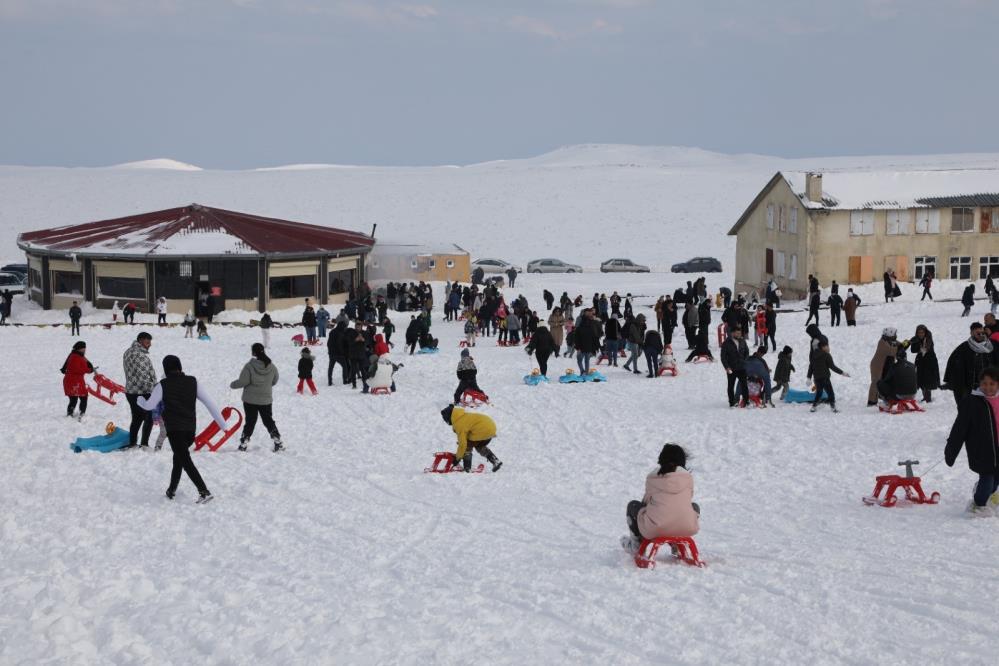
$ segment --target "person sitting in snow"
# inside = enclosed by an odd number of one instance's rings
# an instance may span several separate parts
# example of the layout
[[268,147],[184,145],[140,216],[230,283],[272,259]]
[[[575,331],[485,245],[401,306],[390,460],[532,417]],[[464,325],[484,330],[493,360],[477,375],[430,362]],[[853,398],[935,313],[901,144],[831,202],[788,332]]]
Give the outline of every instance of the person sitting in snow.
[[646,478],[645,494],[641,501],[633,500],[627,505],[626,516],[630,534],[622,539],[622,543],[634,553],[643,541],[667,536],[686,537],[697,535],[699,529],[700,507],[692,501],[694,487],[692,475],[684,468],[688,459],[685,451],[680,445],[668,443],[662,449],[659,455],[657,468],[653,469]]
[[456,373],[459,383],[454,395],[454,405],[459,404],[462,396],[465,391],[470,389],[483,393],[477,382],[477,369],[468,349],[461,350],[461,357],[456,369]]
[[209,337],[208,334],[207,326],[204,319],[198,319],[197,324],[197,333],[199,339],[205,339]]
[[496,424],[490,417],[484,414],[467,412],[463,408],[449,405],[441,411],[442,419],[451,426],[458,439],[455,457],[455,465],[460,460],[466,473],[471,471],[473,449],[483,456],[491,463],[493,473],[499,470],[503,463],[495,455],[488,446],[489,442],[496,436]]

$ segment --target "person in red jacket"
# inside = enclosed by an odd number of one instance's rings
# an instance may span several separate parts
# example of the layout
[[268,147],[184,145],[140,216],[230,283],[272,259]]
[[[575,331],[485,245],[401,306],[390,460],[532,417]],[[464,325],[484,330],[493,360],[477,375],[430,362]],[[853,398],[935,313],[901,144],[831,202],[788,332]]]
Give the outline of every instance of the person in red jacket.
[[376,356],[381,357],[382,355],[390,353],[390,349],[387,343],[386,343],[382,334],[376,334],[374,337],[374,343],[373,354]]
[[67,416],[72,417],[78,401],[80,406],[78,418],[82,417],[86,412],[88,391],[84,375],[94,372],[93,366],[86,358],[86,342],[79,341],[74,344],[71,352],[64,363],[60,371],[64,374],[63,385],[64,393],[69,399],[67,410]]

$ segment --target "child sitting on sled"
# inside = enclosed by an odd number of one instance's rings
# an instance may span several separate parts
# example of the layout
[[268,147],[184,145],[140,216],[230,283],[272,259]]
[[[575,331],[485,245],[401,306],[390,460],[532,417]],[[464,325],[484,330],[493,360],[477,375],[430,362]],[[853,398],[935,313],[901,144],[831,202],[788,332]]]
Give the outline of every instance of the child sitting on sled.
[[627,505],[626,516],[630,534],[622,539],[622,544],[630,550],[636,551],[644,538],[648,540],[668,536],[693,536],[699,532],[700,507],[693,501],[693,478],[685,468],[687,457],[683,447],[670,443],[663,447],[658,459],[658,466],[647,475],[645,494],[641,501],[633,500]]
[[483,414],[466,412],[463,408],[449,405],[440,412],[444,422],[451,426],[458,439],[455,457],[455,464],[461,460],[465,472],[471,472],[473,449],[483,456],[491,463],[493,472],[497,471],[503,464],[488,447],[489,442],[496,436],[496,423],[488,416]]
[[454,395],[454,404],[458,405],[464,392],[469,389],[484,393],[477,383],[477,369],[468,349],[461,350],[461,357],[456,369],[456,373],[459,383]]
[[198,339],[209,339],[208,333],[207,326],[204,319],[199,318],[197,322],[197,333]]

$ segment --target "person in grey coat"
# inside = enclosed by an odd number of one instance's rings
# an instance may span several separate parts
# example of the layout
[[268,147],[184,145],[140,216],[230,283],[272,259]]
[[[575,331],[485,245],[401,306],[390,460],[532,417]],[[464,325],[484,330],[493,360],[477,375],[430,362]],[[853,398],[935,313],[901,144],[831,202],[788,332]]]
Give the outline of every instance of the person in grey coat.
[[131,414],[131,421],[129,429],[129,447],[136,446],[140,429],[142,430],[141,446],[147,448],[152,428],[152,414],[138,405],[139,396],[147,399],[158,382],[157,376],[150,359],[148,350],[151,345],[152,336],[146,332],[140,332],[137,337],[123,355],[123,365],[125,377],[125,391]]
[[279,432],[272,416],[273,386],[277,384],[279,377],[278,369],[267,355],[264,346],[260,343],[254,343],[251,347],[252,358],[244,366],[238,379],[229,384],[232,389],[243,389],[242,395],[245,417],[245,422],[240,440],[239,451],[246,451],[248,443],[252,435],[259,415],[272,439],[275,453],[284,449]]

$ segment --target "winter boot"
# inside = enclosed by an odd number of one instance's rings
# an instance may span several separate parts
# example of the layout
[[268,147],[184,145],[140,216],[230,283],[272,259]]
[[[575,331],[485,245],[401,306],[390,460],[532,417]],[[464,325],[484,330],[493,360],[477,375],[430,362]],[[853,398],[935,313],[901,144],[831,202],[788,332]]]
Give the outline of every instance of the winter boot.
[[817,411],[817,405],[813,404],[810,409],[810,412],[814,412],[813,413]]
[[213,498],[212,494],[208,491],[203,492],[205,493],[200,494],[199,498],[196,500],[196,504],[204,504],[210,502]]
[[248,443],[251,439],[247,436],[241,436],[240,443],[238,447],[238,451],[246,451]]
[[280,436],[273,436],[273,442],[274,446],[273,451],[278,452],[284,450],[284,448]]
[[492,471],[495,472],[501,467],[503,463],[498,459],[492,451],[487,448],[483,447],[484,450],[483,453],[487,460],[492,466]]
[[470,472],[472,467],[472,454],[470,450],[461,460],[464,472]]
[[165,495],[167,499],[172,500],[175,498],[175,490],[168,488],[166,491]]
[[837,407],[836,407],[834,403],[831,403],[831,409],[833,413],[839,413],[839,411]]
[[973,500],[967,505],[967,512],[973,517],[991,517],[995,515],[993,508],[987,505],[985,506],[977,506]]

